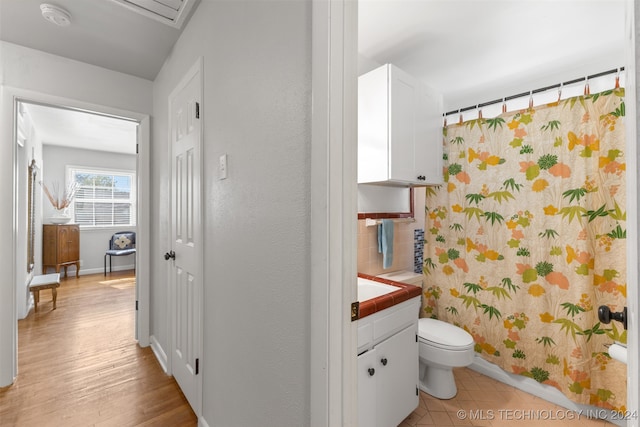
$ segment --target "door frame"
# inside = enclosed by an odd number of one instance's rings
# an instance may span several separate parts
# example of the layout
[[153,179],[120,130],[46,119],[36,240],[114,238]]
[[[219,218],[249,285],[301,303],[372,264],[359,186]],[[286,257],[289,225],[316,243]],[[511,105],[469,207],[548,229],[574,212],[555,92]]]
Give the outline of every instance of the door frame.
[[[150,213],[150,196],[149,192],[150,182],[150,115],[81,101],[74,99],[51,95],[40,92],[4,86],[1,93],[2,117],[10,118],[11,125],[2,129],[1,140],[11,141],[10,154],[12,161],[11,182],[13,206],[10,219],[3,219],[0,211],[0,219],[5,224],[11,224],[11,244],[4,246],[12,252],[5,259],[12,259],[6,276],[8,280],[0,282],[0,313],[4,313],[0,319],[0,380],[0,386],[11,385],[18,374],[17,346],[16,275],[15,254],[18,238],[16,234],[17,208],[17,159],[18,151],[15,145],[17,113],[17,103],[21,101],[44,104],[107,115],[135,121],[139,123],[138,137],[137,174],[138,185],[137,200],[137,223],[139,227],[136,242],[137,250],[136,291],[138,302],[137,324],[134,333],[141,347],[148,347],[150,326],[149,315],[149,267],[148,256],[150,249],[148,220]],[[5,337],[11,337],[11,345],[6,345]]]
[[640,216],[638,212],[640,208],[640,198],[638,194],[640,179],[640,172],[638,162],[639,151],[637,145],[638,137],[640,133],[640,110],[637,105],[639,96],[640,64],[637,35],[636,31],[640,28],[640,7],[636,7],[635,0],[627,0],[625,29],[628,36],[626,48],[625,81],[626,88],[625,95],[625,104],[627,109],[625,118],[627,177],[627,307],[629,312],[627,338],[628,359],[627,366],[627,410],[632,416],[628,418],[628,427],[640,427],[639,413],[640,409],[640,363],[638,355],[640,354],[640,325],[638,317],[640,313],[640,293],[637,286],[640,275],[640,260],[639,256],[640,238]]
[[312,92],[311,169],[311,226],[310,317],[311,347],[310,371],[310,426],[357,426],[357,323],[350,319],[351,303],[357,299],[356,279],[357,275],[357,27],[357,0],[312,0]]
[[[169,192],[167,212],[169,213],[169,231],[167,235],[167,251],[173,249],[173,220],[174,216],[172,202],[174,195],[174,186],[172,169],[173,157],[172,134],[173,130],[172,119],[172,101],[178,92],[185,88],[189,81],[198,75],[200,95],[199,118],[197,124],[200,128],[200,166],[200,195],[201,200],[199,213],[200,218],[201,236],[206,235],[204,228],[203,196],[204,192],[204,166],[203,162],[204,142],[204,57],[200,56],[190,68],[184,73],[167,98],[168,108],[168,160],[169,179],[168,187]],[[199,311],[200,315],[198,330],[198,346],[200,354],[200,373],[196,376],[197,388],[196,408],[192,408],[199,420],[202,414],[203,380],[203,371],[205,362],[203,350],[204,346],[203,334],[204,312],[202,304],[204,299],[204,282],[203,278],[204,270],[204,249],[202,240],[199,251],[198,270],[201,280],[201,294]],[[167,331],[169,331],[168,348],[166,355],[166,373],[173,376],[172,362],[175,344],[174,337],[174,328],[176,315],[174,303],[176,299],[176,289],[174,277],[171,273],[172,263],[166,263],[166,276],[168,280],[168,297],[166,301],[167,323]]]

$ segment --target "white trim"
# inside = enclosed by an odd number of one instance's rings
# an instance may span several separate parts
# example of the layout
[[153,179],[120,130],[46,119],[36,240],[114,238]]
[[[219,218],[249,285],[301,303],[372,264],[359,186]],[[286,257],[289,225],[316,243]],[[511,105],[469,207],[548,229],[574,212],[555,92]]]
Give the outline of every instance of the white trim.
[[625,66],[626,78],[625,104],[626,108],[625,124],[626,134],[627,206],[626,210],[627,216],[627,301],[628,315],[627,348],[630,355],[627,366],[627,410],[636,416],[628,419],[627,426],[632,427],[638,427],[640,423],[638,416],[640,409],[640,387],[639,383],[640,367],[639,355],[640,351],[640,325],[638,321],[640,306],[638,287],[639,272],[640,220],[638,213],[640,202],[638,195],[640,176],[638,168],[638,154],[637,139],[640,134],[640,110],[637,106],[637,101],[640,97],[639,88],[636,83],[640,80],[640,59],[637,55],[636,32],[640,27],[640,8],[636,7],[634,0],[628,0],[626,11],[626,33],[627,37],[626,48],[626,62]]
[[356,322],[350,322],[350,302],[356,300],[356,235],[357,215],[356,198],[357,54],[357,2],[346,0],[314,0],[312,14],[312,80],[311,211],[311,308],[310,316],[311,328],[311,426],[355,426],[357,422]]
[[[90,269],[81,268],[79,272],[80,277],[81,276],[95,274],[104,274],[104,270],[103,266],[98,268],[94,268]],[[133,263],[129,265],[115,266],[108,272],[128,271],[132,270],[136,267]],[[104,280],[109,280],[108,277]]]
[[[16,157],[15,144],[0,144],[0,159],[12,159],[12,168],[0,168],[0,178],[4,182],[11,183],[13,204],[0,207],[0,232],[11,236],[11,245],[0,246],[0,258],[4,262],[8,262],[4,281],[0,281],[0,387],[12,384],[17,374],[17,331],[15,275],[16,269],[14,254],[17,240],[15,233],[16,205],[15,200],[17,196],[15,189]],[[144,123],[148,130],[149,115],[110,107],[13,87],[1,86],[0,122],[13,124],[3,127],[0,136],[1,141],[13,141],[15,137],[15,106],[18,101],[46,104],[93,111]],[[142,347],[149,346],[149,302],[148,281],[149,275],[139,271],[145,268],[138,268],[136,280],[136,289],[140,288],[142,297],[147,300],[140,300],[140,305],[148,307],[145,314],[139,313],[137,328],[138,343]],[[150,195],[148,191],[140,194],[138,200],[138,218],[149,218]],[[148,253],[150,249],[148,233],[141,236],[138,231],[137,242],[138,253]],[[149,132],[147,132],[144,139],[139,142],[141,155],[149,156]],[[139,178],[147,182],[151,179],[148,166],[144,171],[137,171]]]
[[204,418],[205,417],[199,417],[198,422],[198,427],[209,427],[209,425]]
[[162,347],[158,340],[157,340],[153,334],[150,338],[150,345],[153,352],[161,367],[165,373],[169,373],[169,367],[167,354]]
[[0,281],[0,387],[8,386],[13,383],[17,374],[17,335],[16,280],[16,259],[15,255],[17,239],[16,233],[17,207],[16,199],[17,195],[16,186],[17,144],[13,143],[16,137],[15,124],[15,91],[0,85],[1,102],[0,107],[0,122],[11,125],[2,126],[0,130],[0,161],[2,165],[0,169],[0,181],[11,187],[11,199],[0,205],[0,234],[9,238],[9,245],[0,245],[0,261],[4,269],[4,280]]
[[[168,6],[164,6],[161,2],[156,2],[148,0],[139,0],[132,2],[124,0],[110,0],[128,9],[148,18],[167,25],[174,28],[181,29],[186,21],[191,12],[191,10],[196,3],[196,0],[182,0],[182,6],[176,11]],[[155,10],[164,10],[166,15],[172,15],[175,11],[175,16],[171,17],[167,17]]]
[[[553,386],[541,383],[531,378],[526,377],[507,372],[498,366],[485,360],[475,353],[473,362],[468,368],[508,385],[572,411],[576,412],[574,419],[581,419],[594,418],[605,419],[611,423],[622,427],[626,425],[625,421],[617,418],[619,415],[612,410],[608,410],[601,407],[577,403],[571,400],[563,393]],[[566,418],[571,419],[568,414]]]
[[138,303],[138,310],[136,316],[136,338],[141,347],[146,347],[150,345],[150,265],[151,243],[150,222],[151,202],[150,198],[151,190],[151,175],[150,160],[151,156],[150,139],[150,117],[146,115],[139,120],[137,135],[138,150],[136,173],[137,184],[136,229],[136,247],[141,249],[136,251],[136,299]]

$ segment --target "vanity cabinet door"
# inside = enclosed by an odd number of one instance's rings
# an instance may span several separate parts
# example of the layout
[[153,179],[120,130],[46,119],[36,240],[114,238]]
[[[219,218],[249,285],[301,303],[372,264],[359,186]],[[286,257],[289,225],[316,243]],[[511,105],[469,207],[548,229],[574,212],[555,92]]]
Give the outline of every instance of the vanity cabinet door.
[[376,350],[372,349],[358,356],[357,364],[358,374],[358,425],[362,427],[372,426],[376,426],[377,413],[376,402],[376,379],[378,375]]
[[375,349],[376,362],[375,367],[376,387],[377,391],[376,404],[378,409],[376,427],[394,427],[400,424],[419,404],[419,397],[417,392],[419,371],[418,344],[416,340],[417,322],[377,345]]

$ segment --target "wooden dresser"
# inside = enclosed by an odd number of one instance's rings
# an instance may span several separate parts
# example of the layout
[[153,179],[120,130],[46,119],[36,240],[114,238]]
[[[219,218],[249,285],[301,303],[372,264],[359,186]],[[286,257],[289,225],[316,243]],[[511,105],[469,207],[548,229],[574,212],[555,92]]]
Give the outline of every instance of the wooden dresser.
[[53,267],[58,274],[61,267],[64,267],[65,276],[67,276],[67,266],[76,264],[76,277],[79,277],[80,263],[80,234],[79,225],[75,224],[65,224],[61,225],[53,224],[43,224],[43,269],[42,274],[46,274],[48,267]]

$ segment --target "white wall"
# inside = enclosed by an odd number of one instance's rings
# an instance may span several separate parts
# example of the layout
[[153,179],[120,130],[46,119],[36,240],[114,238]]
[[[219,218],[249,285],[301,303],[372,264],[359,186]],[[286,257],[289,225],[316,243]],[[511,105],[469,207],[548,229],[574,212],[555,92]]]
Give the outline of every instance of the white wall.
[[[167,126],[168,95],[200,55],[204,57],[204,91],[203,109],[204,131],[204,304],[203,417],[210,426],[259,426],[298,427],[310,424],[310,315],[310,199],[311,3],[296,1],[202,1],[154,83],[152,211],[159,214],[152,221],[151,263],[152,333],[157,343],[168,352],[169,332],[167,321],[167,266],[161,255],[167,250],[169,228],[167,210],[169,200]],[[217,177],[218,157],[224,153],[228,155],[228,179],[221,181]]]
[[[0,42],[0,74],[1,94],[0,121],[3,125],[0,131],[0,182],[6,183],[0,189],[0,200],[4,201],[0,206],[0,235],[15,237],[13,186],[14,178],[14,145],[12,140],[13,106],[13,95],[18,93],[26,97],[35,96],[48,99],[73,100],[76,106],[90,106],[101,105],[106,111],[110,108],[146,114],[150,114],[152,107],[152,82],[135,77],[4,42]],[[5,280],[0,282],[0,386],[11,384],[16,373],[15,354],[17,336],[15,301],[15,275],[16,264],[12,244],[0,245],[0,270],[6,273]]]
[[[66,185],[66,166],[76,166],[134,171],[136,170],[136,155],[91,150],[77,149],[45,144],[43,150],[44,159],[42,176],[45,183],[50,184],[56,182]],[[104,227],[93,229],[81,228],[80,237],[80,253],[81,263],[80,274],[90,274],[103,272],[104,264],[104,254],[108,246],[108,241],[116,231],[136,231],[136,227],[119,227]],[[134,256],[125,257],[113,257],[112,266],[114,271],[134,268]],[[44,206],[44,213],[43,222],[48,223],[47,219],[54,211],[46,197],[41,201]],[[75,267],[69,269],[73,271]]]
[[40,274],[42,257],[42,192],[39,185],[35,184],[34,211],[34,269],[27,273],[28,203],[28,170],[32,160],[36,160],[37,171],[36,182],[42,179],[42,144],[26,110],[23,115],[24,119],[24,129],[26,140],[23,147],[17,146],[17,167],[16,174],[18,197],[16,201],[17,215],[17,234],[15,259],[16,267],[16,301],[17,317],[21,319],[27,316],[33,299],[28,289],[31,278],[34,274]]

